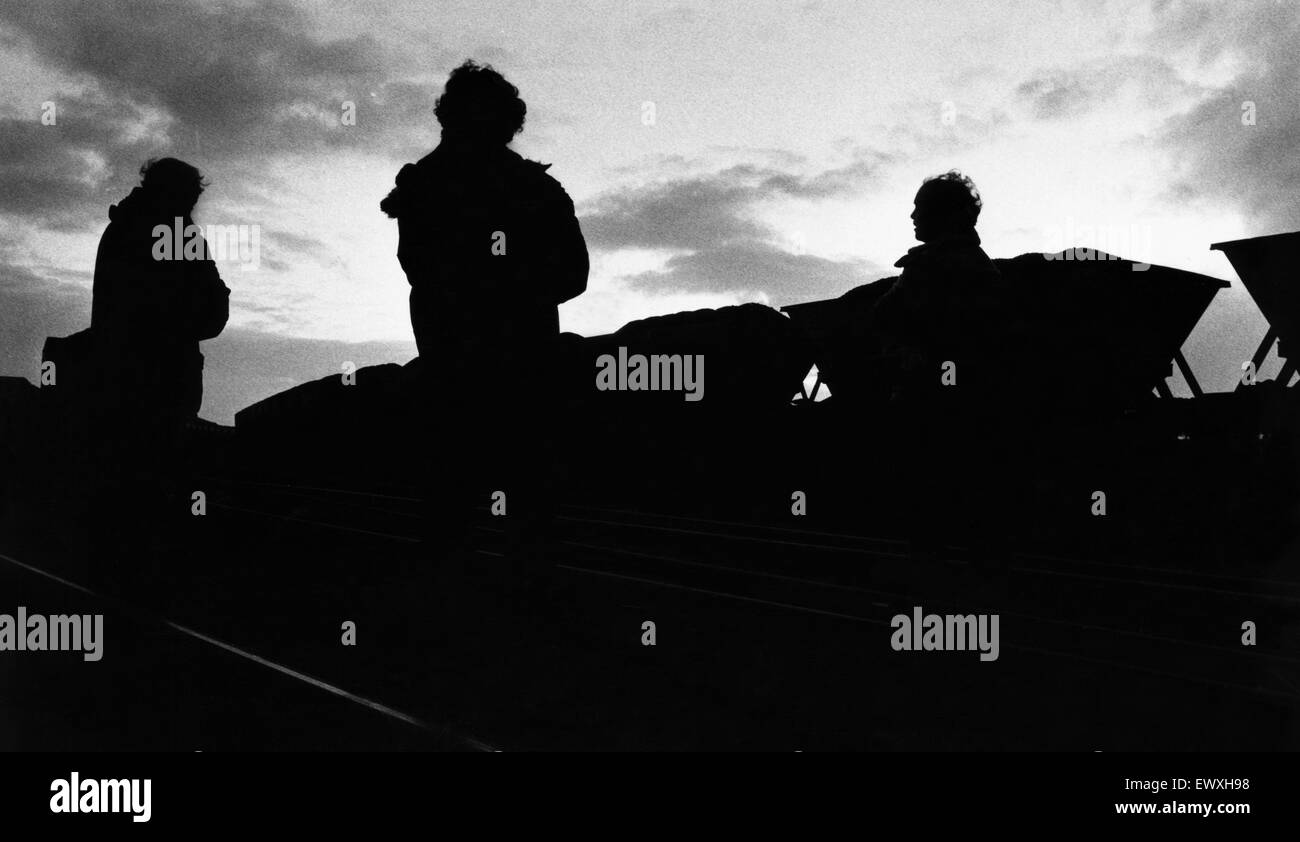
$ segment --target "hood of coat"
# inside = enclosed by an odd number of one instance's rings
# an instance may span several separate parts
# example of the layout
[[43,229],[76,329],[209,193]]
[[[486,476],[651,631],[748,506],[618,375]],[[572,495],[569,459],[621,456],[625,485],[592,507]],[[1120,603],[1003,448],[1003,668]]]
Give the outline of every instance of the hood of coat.
[[185,226],[192,221],[188,210],[180,211],[168,207],[167,202],[139,187],[135,187],[127,197],[110,207],[108,213],[110,221],[127,225],[143,223],[169,223],[176,217],[181,217]]

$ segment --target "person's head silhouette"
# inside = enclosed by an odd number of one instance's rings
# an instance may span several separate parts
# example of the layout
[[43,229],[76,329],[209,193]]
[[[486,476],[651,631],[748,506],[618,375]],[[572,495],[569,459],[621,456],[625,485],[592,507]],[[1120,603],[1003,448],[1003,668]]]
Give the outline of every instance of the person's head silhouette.
[[197,168],[177,159],[168,157],[159,159],[150,159],[140,168],[141,182],[140,189],[157,205],[176,215],[186,216],[191,213],[207,183]]
[[983,203],[974,182],[956,169],[946,173],[926,179],[914,198],[914,210],[911,215],[917,240],[928,243],[949,237],[973,233]]
[[444,138],[500,145],[508,144],[522,129],[527,109],[517,88],[489,65],[479,65],[470,59],[452,71],[442,94],[435,103],[435,114],[442,128]]

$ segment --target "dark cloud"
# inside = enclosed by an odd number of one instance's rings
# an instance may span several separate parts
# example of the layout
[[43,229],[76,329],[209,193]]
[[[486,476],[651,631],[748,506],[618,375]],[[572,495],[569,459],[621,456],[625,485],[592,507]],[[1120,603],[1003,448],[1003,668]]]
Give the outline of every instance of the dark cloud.
[[127,102],[109,101],[83,95],[69,95],[54,98],[54,125],[46,125],[40,121],[40,103],[33,103],[31,116],[0,115],[0,214],[26,218],[54,229],[83,228],[91,219],[98,224],[103,217],[103,181],[115,172],[135,174],[153,143],[140,129],[147,119],[140,109]]
[[[1247,214],[1250,227],[1260,234],[1300,228],[1300,205],[1295,198],[1300,192],[1300,110],[1296,106],[1296,85],[1300,75],[1300,19],[1289,4],[1244,4],[1171,3],[1162,5],[1155,45],[1167,49],[1182,48],[1204,63],[1230,58],[1242,70],[1229,82],[1203,96],[1195,107],[1167,122],[1157,140],[1171,155],[1176,171],[1166,193],[1171,200],[1235,207]],[[1250,102],[1254,107],[1254,126],[1242,121]]]
[[328,41],[315,37],[315,23],[302,8],[280,0],[257,4],[218,3],[213,5],[146,0],[133,3],[88,3],[41,0],[10,0],[1,7],[0,22],[22,34],[37,57],[61,69],[93,79],[108,96],[157,107],[187,129],[217,139],[273,134],[279,124],[305,118],[285,109],[297,103],[326,104],[332,94],[344,94],[350,85],[381,80],[384,54],[370,35]]
[[770,233],[769,227],[752,218],[752,205],[771,193],[734,169],[714,175],[685,178],[604,194],[590,202],[582,216],[583,231],[590,247],[614,251],[621,248],[672,249],[703,249],[722,242],[765,237]]
[[744,239],[770,239],[774,234],[769,226],[755,219],[755,212],[762,203],[782,199],[816,200],[852,196],[870,182],[888,158],[873,154],[843,166],[808,176],[768,166],[740,164],[709,174],[680,177],[639,186],[611,191],[594,198],[583,209],[583,229],[590,245],[597,248],[702,249]]
[[711,174],[688,176],[612,191],[595,198],[583,208],[582,224],[589,246],[596,250],[646,249],[672,252],[662,270],[641,273],[628,279],[633,286],[648,290],[764,293],[780,304],[837,294],[874,277],[866,273],[875,268],[858,261],[838,262],[819,257],[792,253],[779,246],[779,234],[756,215],[764,203],[780,200],[820,200],[852,196],[872,179],[887,159],[878,155],[863,155],[844,166],[808,175],[764,165],[738,164]]
[[[431,107],[442,85],[424,76],[430,62],[450,68],[453,59],[430,45],[417,60],[366,35],[337,39],[320,37],[310,9],[279,0],[258,4],[223,2],[207,4],[154,1],[85,3],[62,0],[8,0],[0,6],[0,29],[8,43],[29,53],[38,65],[56,71],[71,87],[35,92],[30,113],[0,115],[0,214],[30,217],[46,226],[76,227],[78,219],[102,219],[102,209],[88,217],[89,207],[119,197],[133,185],[139,165],[150,156],[171,155],[187,158],[219,177],[229,198],[257,203],[258,185],[277,191],[286,185],[265,184],[267,158],[278,153],[297,155],[333,146],[409,158],[437,135]],[[56,126],[40,125],[40,101],[54,101],[58,116]],[[344,102],[355,105],[355,125],[343,125]]]

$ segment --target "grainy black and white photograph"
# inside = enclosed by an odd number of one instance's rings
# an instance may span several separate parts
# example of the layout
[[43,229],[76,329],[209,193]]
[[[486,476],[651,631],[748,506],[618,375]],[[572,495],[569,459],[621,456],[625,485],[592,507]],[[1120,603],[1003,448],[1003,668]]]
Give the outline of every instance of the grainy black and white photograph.
[[[0,751],[102,758],[37,782],[40,813],[124,813],[151,822],[149,780],[123,777],[107,759],[149,753],[629,752],[1215,754],[1300,750],[1300,277],[1300,3],[1268,0],[745,0],[447,0],[3,0],[0,4]],[[1204,778],[1191,761],[1167,775],[1108,778],[1091,811],[1195,814],[1223,829],[1252,811],[1250,775]]]

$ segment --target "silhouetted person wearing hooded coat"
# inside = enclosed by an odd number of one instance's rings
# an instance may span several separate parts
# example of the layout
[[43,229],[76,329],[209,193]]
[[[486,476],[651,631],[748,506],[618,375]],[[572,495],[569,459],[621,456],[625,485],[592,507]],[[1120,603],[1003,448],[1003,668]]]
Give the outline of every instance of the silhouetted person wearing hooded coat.
[[[94,358],[88,366],[89,392],[81,398],[92,449],[89,483],[92,487],[91,542],[97,557],[94,573],[102,585],[130,587],[131,574],[149,557],[166,557],[164,527],[188,512],[188,491],[177,484],[184,471],[183,444],[186,422],[195,418],[202,400],[203,359],[198,342],[217,336],[227,323],[229,292],[191,215],[205,184],[198,169],[175,158],[148,161],[141,169],[142,183],[109,211],[110,222],[101,238],[95,264],[90,335]],[[176,232],[178,224],[182,235],[178,251]]]
[[478,504],[486,504],[488,490],[506,491],[510,515],[536,513],[548,503],[559,305],[585,291],[589,267],[587,251],[571,199],[543,164],[527,160],[506,146],[522,128],[526,110],[516,88],[490,67],[467,62],[453,71],[434,110],[442,128],[441,143],[419,162],[404,166],[380,208],[399,223],[398,257],[411,286],[410,312],[425,381],[430,445],[430,476],[445,521],[469,493]]
[[[203,361],[198,342],[217,336],[227,323],[229,293],[191,216],[204,184],[198,169],[173,158],[148,162],[141,170],[142,184],[109,210],[110,223],[101,238],[95,264],[91,325],[101,365],[106,368],[101,385],[104,408],[120,418],[166,415],[176,421],[195,416],[201,406]],[[176,253],[174,231],[179,224],[183,235],[180,253]]]

